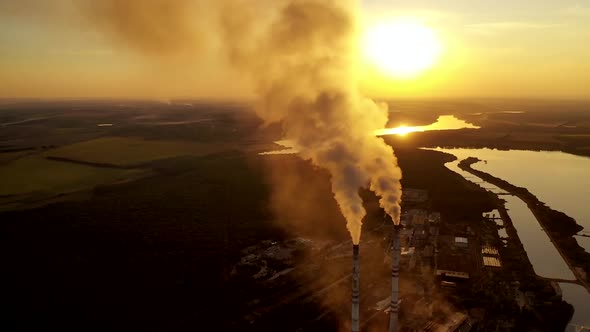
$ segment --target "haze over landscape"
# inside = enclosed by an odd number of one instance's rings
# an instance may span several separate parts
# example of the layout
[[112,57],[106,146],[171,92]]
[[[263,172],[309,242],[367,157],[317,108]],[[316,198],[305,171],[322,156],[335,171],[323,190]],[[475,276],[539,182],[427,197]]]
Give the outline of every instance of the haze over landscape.
[[574,0],[473,1],[297,0],[54,0],[0,0],[0,260],[4,265],[0,279],[3,307],[0,322],[7,330],[124,331],[191,331],[207,329],[222,331],[590,331],[590,214],[586,206],[590,182],[590,5]]

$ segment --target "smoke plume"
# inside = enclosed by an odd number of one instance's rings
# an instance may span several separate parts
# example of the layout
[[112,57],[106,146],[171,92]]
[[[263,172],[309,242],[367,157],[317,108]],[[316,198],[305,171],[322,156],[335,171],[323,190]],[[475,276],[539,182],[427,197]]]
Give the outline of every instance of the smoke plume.
[[[399,223],[401,188],[401,173],[391,147],[385,144],[382,139],[372,135],[373,131],[386,125],[387,119],[387,108],[361,96],[357,89],[357,75],[355,66],[357,51],[355,7],[353,2],[318,0],[292,0],[283,2],[267,26],[261,27],[256,15],[246,9],[221,11],[221,20],[225,43],[234,64],[254,77],[259,99],[257,114],[269,123],[280,121],[283,125],[285,137],[295,142],[302,158],[309,159],[316,165],[328,170],[331,176],[333,194],[347,222],[347,227],[355,244],[360,242],[361,224],[365,212],[358,190],[370,183],[370,189],[381,197],[380,204],[391,217],[395,223]],[[246,2],[232,1],[231,8],[237,8]]]
[[86,19],[101,31],[119,43],[151,55],[169,55],[187,52],[195,52],[205,45],[203,30],[207,23],[207,15],[202,15],[211,11],[207,1],[181,0],[127,0],[123,1],[117,0],[78,0],[81,11]]
[[[380,198],[380,204],[395,222],[399,223],[401,188],[401,173],[392,149],[380,138],[373,135],[374,130],[384,128],[388,119],[387,107],[360,95],[357,89],[357,23],[359,8],[354,0],[217,0],[124,0],[73,0],[87,22],[113,40],[144,54],[163,55],[189,52],[196,62],[205,50],[214,49],[252,82],[257,98],[256,112],[267,123],[281,122],[286,138],[294,141],[302,157],[329,171],[333,194],[346,221],[354,243],[359,244],[362,220],[366,213],[358,190],[368,185]],[[45,3],[37,0],[27,0],[27,3]]]

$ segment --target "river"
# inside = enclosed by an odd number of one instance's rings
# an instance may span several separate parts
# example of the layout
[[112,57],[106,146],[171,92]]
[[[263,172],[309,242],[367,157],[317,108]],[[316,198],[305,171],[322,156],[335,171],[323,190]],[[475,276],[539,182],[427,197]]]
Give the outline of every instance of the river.
[[[480,179],[458,168],[458,161],[471,156],[487,161],[474,164],[472,167],[501,178],[515,185],[525,187],[549,206],[575,218],[586,230],[590,229],[590,210],[586,208],[586,200],[590,193],[590,158],[579,157],[560,152],[551,152],[519,151],[515,150],[505,151],[486,149],[439,149],[435,150],[454,154],[459,160],[446,164],[447,167],[473,182],[481,182]],[[519,198],[512,196],[501,196],[507,201],[506,207],[536,273],[541,276],[557,278],[574,279],[573,275],[525,203]],[[580,285],[560,283],[564,300],[573,305],[576,311],[570,323],[586,325],[590,325],[590,294]],[[583,237],[575,237],[581,245],[589,251],[590,241]],[[503,192],[502,190],[488,183],[478,183],[495,192]],[[573,331],[573,326],[566,331]]]
[[[590,231],[590,210],[585,202],[590,195],[590,158],[578,156],[556,151],[533,151],[511,150],[506,151],[484,148],[486,149],[435,149],[456,155],[460,160],[473,155],[484,161],[473,165],[476,169],[492,174],[520,187],[525,187],[540,200],[556,210],[561,211],[575,219],[586,231]],[[590,238],[577,236],[575,240],[590,253]],[[522,167],[525,162],[527,167]]]

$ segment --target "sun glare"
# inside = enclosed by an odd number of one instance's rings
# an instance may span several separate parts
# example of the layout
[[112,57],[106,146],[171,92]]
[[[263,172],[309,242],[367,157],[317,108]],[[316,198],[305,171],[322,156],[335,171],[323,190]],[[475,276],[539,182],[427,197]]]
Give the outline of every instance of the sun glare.
[[363,54],[366,61],[383,73],[394,78],[411,78],[417,76],[434,65],[439,58],[442,48],[440,40],[432,29],[416,20],[408,19],[396,19],[389,21],[384,21],[368,27],[363,38]]
[[410,133],[419,132],[442,130],[472,129],[479,129],[480,127],[457,118],[453,115],[443,115],[438,117],[436,122],[429,125],[423,126],[410,126],[402,125],[398,127],[391,128],[387,128],[379,129],[374,131],[374,135],[379,136],[394,135],[405,136]]

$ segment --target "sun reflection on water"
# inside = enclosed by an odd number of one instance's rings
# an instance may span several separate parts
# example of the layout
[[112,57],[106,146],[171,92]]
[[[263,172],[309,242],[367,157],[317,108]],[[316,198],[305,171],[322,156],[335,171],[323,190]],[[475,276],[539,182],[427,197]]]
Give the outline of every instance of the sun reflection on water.
[[377,136],[395,135],[404,136],[410,133],[419,132],[431,131],[436,130],[453,130],[470,128],[471,129],[479,129],[480,127],[476,126],[465,121],[457,118],[453,115],[443,115],[439,116],[436,122],[429,125],[423,126],[409,126],[403,125],[398,127],[378,129],[373,133]]
[[[476,129],[481,128],[463,120],[459,119],[452,115],[442,115],[444,116],[439,116],[436,122],[425,126],[408,126],[404,125],[393,128],[385,128],[373,131],[374,136],[383,136],[392,135],[405,136],[411,133],[438,130],[453,130],[469,128]],[[272,155],[295,154],[299,152],[299,150],[294,141],[286,139],[274,142],[278,145],[282,147],[282,149],[263,152],[258,153],[261,155]]]

